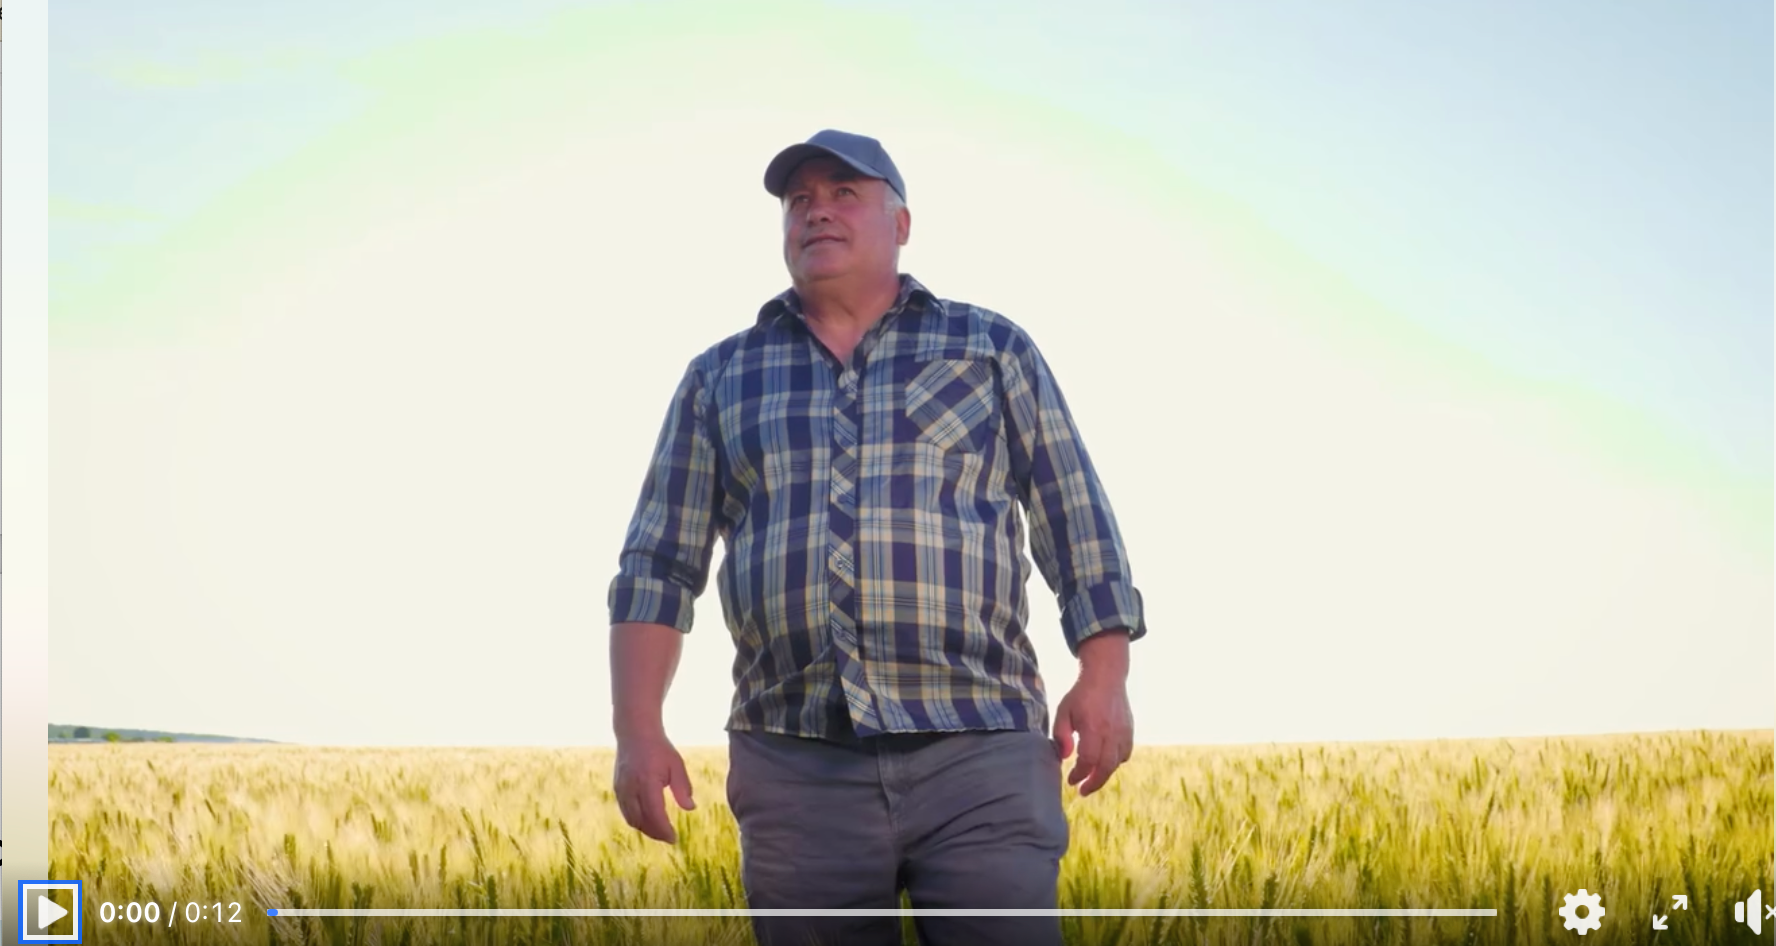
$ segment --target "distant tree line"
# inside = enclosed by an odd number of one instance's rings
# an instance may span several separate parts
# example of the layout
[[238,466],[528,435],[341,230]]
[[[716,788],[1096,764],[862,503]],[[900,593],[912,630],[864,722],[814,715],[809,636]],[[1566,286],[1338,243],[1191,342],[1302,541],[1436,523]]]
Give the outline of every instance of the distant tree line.
[[[174,737],[169,735],[158,736],[151,740],[140,736],[126,736],[114,731],[105,731],[101,738],[108,743],[131,742],[150,742],[171,743],[175,741]],[[85,726],[77,726],[70,729],[63,727],[51,727],[50,738],[70,738],[78,740],[86,740],[94,738],[92,728]]]

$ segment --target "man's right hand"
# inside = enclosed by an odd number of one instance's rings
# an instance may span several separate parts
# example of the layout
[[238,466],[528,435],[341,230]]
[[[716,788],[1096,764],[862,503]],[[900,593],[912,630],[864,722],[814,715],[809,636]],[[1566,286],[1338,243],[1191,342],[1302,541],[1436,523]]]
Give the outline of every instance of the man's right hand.
[[669,787],[680,809],[694,811],[695,805],[687,770],[681,755],[663,734],[619,739],[614,776],[614,791],[621,811],[628,824],[652,838],[670,844],[676,844],[677,834],[668,816],[662,792]]

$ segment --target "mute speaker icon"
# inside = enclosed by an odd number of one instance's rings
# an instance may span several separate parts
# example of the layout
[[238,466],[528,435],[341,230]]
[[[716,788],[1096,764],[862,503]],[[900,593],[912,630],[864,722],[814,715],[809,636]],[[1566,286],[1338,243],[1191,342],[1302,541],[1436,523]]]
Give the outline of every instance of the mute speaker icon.
[[1736,902],[1734,910],[1734,916],[1735,922],[1745,923],[1755,934],[1761,934],[1761,927],[1764,914],[1761,889],[1754,891],[1747,900]]

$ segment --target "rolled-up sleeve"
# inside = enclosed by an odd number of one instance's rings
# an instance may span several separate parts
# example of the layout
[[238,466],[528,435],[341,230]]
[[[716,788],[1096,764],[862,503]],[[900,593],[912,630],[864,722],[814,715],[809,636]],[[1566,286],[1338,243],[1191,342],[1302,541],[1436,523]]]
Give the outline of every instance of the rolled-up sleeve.
[[1082,641],[1106,629],[1127,629],[1131,642],[1146,635],[1142,597],[1134,585],[1113,511],[1060,390],[1044,358],[1027,337],[1019,335],[1002,360],[1010,463],[1030,524],[1030,543],[1035,563],[1058,600],[1063,632],[1070,651],[1076,656]]
[[610,585],[608,600],[611,623],[642,622],[670,625],[685,633],[692,629],[694,600],[705,588],[717,533],[721,503],[716,447],[706,425],[706,392],[700,359],[689,366],[669,406],[619,559],[619,572]]

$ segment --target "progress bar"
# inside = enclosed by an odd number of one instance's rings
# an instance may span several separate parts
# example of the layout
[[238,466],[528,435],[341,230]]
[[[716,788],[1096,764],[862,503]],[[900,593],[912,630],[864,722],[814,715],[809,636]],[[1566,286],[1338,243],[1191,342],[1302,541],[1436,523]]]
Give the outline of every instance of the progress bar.
[[361,909],[303,908],[267,908],[270,917],[659,917],[663,916],[716,917],[788,916],[795,917],[972,916],[1201,917],[1497,917],[1496,908],[1286,908],[974,909],[904,908],[816,909],[554,909],[503,908],[481,909],[448,908],[430,909],[369,908]]

